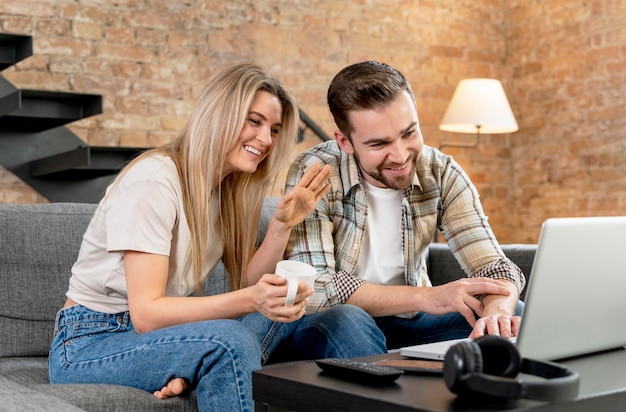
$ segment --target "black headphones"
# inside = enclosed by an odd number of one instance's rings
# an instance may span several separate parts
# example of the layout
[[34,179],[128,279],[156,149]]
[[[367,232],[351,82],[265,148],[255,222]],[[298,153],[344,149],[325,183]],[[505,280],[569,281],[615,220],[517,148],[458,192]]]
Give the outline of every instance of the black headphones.
[[[443,370],[445,383],[449,390],[461,397],[468,398],[486,395],[496,398],[507,399],[518,399],[523,398],[544,401],[569,400],[577,396],[579,388],[579,374],[555,363],[522,358],[519,352],[512,342],[499,336],[488,335],[473,340],[463,341],[452,346],[445,354]],[[546,378],[543,380],[525,382],[515,378],[519,372]]]

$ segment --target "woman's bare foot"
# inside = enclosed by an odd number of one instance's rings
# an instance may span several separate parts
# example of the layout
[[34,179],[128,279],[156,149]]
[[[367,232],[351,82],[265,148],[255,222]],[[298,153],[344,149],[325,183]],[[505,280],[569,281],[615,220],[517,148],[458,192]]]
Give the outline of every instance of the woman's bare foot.
[[186,380],[182,378],[173,378],[160,390],[154,392],[154,396],[160,399],[166,399],[172,397],[178,396],[185,392],[190,388],[190,384]]

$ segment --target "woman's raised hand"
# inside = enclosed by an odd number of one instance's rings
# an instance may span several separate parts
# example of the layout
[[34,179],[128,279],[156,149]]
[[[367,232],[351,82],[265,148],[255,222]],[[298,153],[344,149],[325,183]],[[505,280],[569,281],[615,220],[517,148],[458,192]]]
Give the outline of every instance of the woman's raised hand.
[[263,274],[272,273],[275,269],[277,262],[282,259],[292,228],[301,222],[313,212],[320,200],[330,188],[328,181],[331,170],[329,165],[323,166],[316,164],[307,171],[293,189],[280,200],[270,221],[263,241],[248,264],[246,277],[248,285],[253,285],[257,283]]
[[321,166],[320,164],[316,164],[302,176],[300,180],[293,189],[282,198],[277,207],[274,216],[278,221],[290,228],[303,221],[315,208],[320,199],[324,196],[330,187],[328,180],[331,170],[330,165]]

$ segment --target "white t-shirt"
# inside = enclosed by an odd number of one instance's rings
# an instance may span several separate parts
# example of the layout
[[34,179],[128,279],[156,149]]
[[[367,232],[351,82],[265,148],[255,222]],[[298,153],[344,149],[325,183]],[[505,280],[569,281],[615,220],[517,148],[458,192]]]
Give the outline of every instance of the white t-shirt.
[[404,272],[404,260],[402,242],[403,237],[401,205],[402,199],[402,192],[388,188],[378,188],[363,180],[364,187],[367,194],[368,210],[366,226],[364,234],[362,247],[359,256],[356,271],[358,277],[375,284],[398,285],[406,284]]
[[[182,201],[182,193],[177,170],[172,160],[165,156],[155,156],[142,160],[132,167],[113,188],[109,187],[105,198],[100,202],[83,238],[77,261],[73,266],[66,297],[97,312],[117,313],[129,310],[123,258],[123,251],[130,250],[169,256],[169,275],[166,288],[166,296],[186,296],[193,292],[195,288],[191,266],[185,264],[190,244],[190,235]],[[223,255],[223,242],[214,224],[209,229],[209,249],[206,255],[207,268],[213,268]]]

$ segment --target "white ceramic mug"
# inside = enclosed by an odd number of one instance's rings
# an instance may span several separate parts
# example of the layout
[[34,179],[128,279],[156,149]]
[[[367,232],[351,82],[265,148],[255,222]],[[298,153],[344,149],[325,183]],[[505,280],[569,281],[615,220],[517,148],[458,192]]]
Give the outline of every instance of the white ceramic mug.
[[288,284],[288,293],[285,302],[285,306],[293,306],[297,293],[299,282],[306,282],[312,289],[314,283],[316,272],[315,268],[303,262],[291,260],[282,260],[277,263],[276,269],[276,273],[287,280]]

